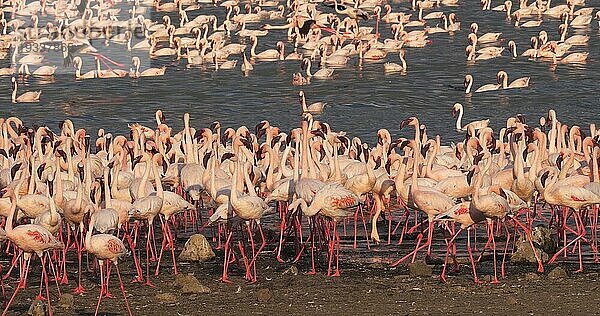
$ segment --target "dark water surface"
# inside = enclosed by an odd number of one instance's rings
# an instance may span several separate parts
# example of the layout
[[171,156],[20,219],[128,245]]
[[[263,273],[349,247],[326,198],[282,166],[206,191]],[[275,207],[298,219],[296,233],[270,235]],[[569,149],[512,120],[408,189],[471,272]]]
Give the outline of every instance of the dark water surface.
[[[336,69],[332,80],[313,80],[309,86],[297,87],[291,85],[292,73],[299,71],[299,61],[257,63],[253,72],[246,78],[239,69],[241,56],[229,56],[240,61],[236,70],[215,72],[210,69],[187,69],[187,61],[153,60],[152,66],[168,65],[165,77],[135,80],[129,78],[76,81],[72,67],[62,68],[62,58],[46,58],[59,66],[54,83],[44,83],[35,78],[20,86],[20,93],[29,90],[44,90],[39,104],[10,104],[10,77],[0,78],[0,107],[2,116],[16,115],[29,124],[48,124],[55,129],[59,121],[70,117],[78,127],[96,129],[101,127],[111,132],[126,133],[128,123],[138,122],[154,126],[154,111],[162,108],[170,125],[180,129],[183,112],[190,112],[193,127],[204,127],[217,119],[225,126],[254,125],[265,118],[286,130],[298,125],[300,108],[297,91],[304,89],[309,103],[323,100],[329,104],[320,119],[329,122],[335,128],[372,141],[378,128],[387,128],[396,135],[401,119],[414,115],[426,124],[431,135],[440,134],[446,142],[463,138],[453,130],[454,122],[450,111],[454,102],[462,102],[466,108],[463,122],[490,117],[492,126],[498,131],[508,116],[518,113],[526,114],[531,123],[552,108],[556,109],[559,119],[571,124],[585,125],[598,121],[599,102],[598,84],[600,45],[600,32],[595,18],[589,28],[569,29],[569,35],[586,34],[591,37],[587,46],[574,46],[571,51],[588,51],[590,55],[585,65],[558,65],[555,70],[548,62],[529,60],[523,57],[513,59],[506,50],[501,58],[467,64],[464,51],[469,24],[474,21],[479,22],[480,32],[502,32],[503,46],[511,39],[517,43],[519,54],[529,47],[530,38],[543,29],[548,32],[550,40],[558,40],[559,20],[545,17],[541,28],[519,29],[513,27],[513,22],[506,21],[503,12],[481,11],[479,1],[462,1],[459,7],[443,6],[437,10],[456,13],[463,29],[453,35],[443,33],[429,35],[433,43],[425,48],[405,48],[408,70],[406,74],[384,74],[382,63],[366,63],[362,71],[358,70],[356,57],[350,60],[346,68]],[[471,72],[475,79],[474,88],[493,82],[499,69],[507,70],[510,80],[531,75],[531,88],[474,94],[470,97],[448,85],[462,87],[464,75]],[[107,47],[95,42],[99,51],[129,67],[130,61],[124,46],[113,44]],[[277,40],[286,40],[282,31],[271,31],[267,37],[259,38],[258,52],[274,47]],[[190,21],[198,14],[217,14],[221,23],[225,13],[223,8],[209,8],[189,13]],[[84,55],[83,73],[93,68],[93,58]],[[410,2],[393,3],[394,12],[409,9]],[[391,37],[388,24],[382,24],[382,36]],[[600,1],[586,1],[586,7],[600,7]],[[398,62],[397,53],[389,53],[387,61]],[[170,13],[174,24],[180,24],[176,13]],[[159,20],[163,13],[152,13],[153,20]],[[133,51],[133,55],[147,56],[147,52]],[[145,57],[141,69],[149,67]],[[290,52],[292,44],[286,43],[286,51]],[[264,21],[281,25],[284,21]],[[374,26],[374,20],[361,23]],[[428,20],[433,27],[438,21]],[[232,41],[239,42],[235,35]],[[495,0],[493,6],[501,4]],[[248,27],[259,28],[257,24]]]

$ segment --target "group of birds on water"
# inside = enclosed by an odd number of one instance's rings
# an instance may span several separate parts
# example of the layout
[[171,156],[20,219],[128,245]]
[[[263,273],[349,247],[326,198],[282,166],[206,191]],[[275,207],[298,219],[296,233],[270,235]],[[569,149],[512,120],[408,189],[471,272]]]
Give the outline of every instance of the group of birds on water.
[[[404,72],[408,69],[405,48],[420,48],[429,45],[436,33],[456,34],[462,28],[454,9],[459,4],[458,0],[414,0],[408,5],[394,8],[383,0],[339,1],[291,1],[266,0],[242,2],[238,0],[177,0],[170,2],[155,0],[116,1],[112,0],[88,1],[75,0],[39,1],[13,0],[4,2],[0,15],[0,50],[4,59],[11,58],[10,67],[0,69],[0,75],[12,76],[12,103],[39,102],[42,91],[29,91],[18,95],[18,84],[30,77],[52,78],[58,67],[45,61],[47,54],[62,54],[66,65],[73,65],[76,80],[127,77],[135,78],[165,76],[166,67],[144,68],[139,56],[172,61],[187,60],[187,67],[221,70],[240,68],[247,75],[258,62],[299,61],[300,71],[292,76],[292,85],[308,85],[311,80],[332,78],[336,67],[346,67],[356,55],[358,68],[362,70],[363,62],[378,62],[390,59],[389,54],[398,55],[399,63],[388,61],[383,64],[384,72]],[[572,0],[556,5],[550,1],[519,1],[518,10],[511,0],[492,8],[490,0],[483,0],[481,9],[503,12],[506,19],[514,22],[514,28],[543,28],[543,21],[560,20],[559,37],[553,38],[554,32],[543,30],[531,39],[531,47],[519,55],[515,39],[509,41],[507,46],[513,58],[524,57],[560,64],[586,62],[588,52],[570,52],[577,47],[587,45],[588,35],[569,35],[570,31],[589,27],[593,22],[594,8],[585,6],[584,0]],[[477,22],[469,25],[466,50],[467,61],[474,62],[500,57],[505,49],[501,32],[482,33]],[[129,61],[116,61],[102,52],[106,44],[132,55],[130,70],[123,69]],[[275,47],[257,52],[260,38],[280,38]],[[94,68],[85,72],[84,59],[93,59]],[[499,80],[493,87],[507,88]],[[233,56],[242,56],[241,67]],[[600,26],[600,10],[594,14]],[[519,83],[518,87],[528,87],[528,81]],[[286,55],[286,46],[292,46],[292,52]],[[314,63],[320,65],[318,70],[311,69]],[[156,15],[160,20],[152,20],[149,15]],[[382,34],[392,34],[388,39]],[[29,67],[40,66],[31,71]]]
[[[415,249],[393,262],[393,266],[416,258],[426,248],[426,258],[432,254],[433,240],[440,237],[446,254],[441,279],[446,280],[446,266],[458,271],[457,244],[464,242],[463,231],[467,231],[466,243],[475,282],[480,282],[476,271],[484,252],[493,252],[494,282],[498,282],[496,238],[503,237],[501,277],[507,255],[513,252],[518,235],[530,242],[541,273],[545,269],[531,238],[534,225],[544,225],[555,231],[560,248],[548,262],[578,251],[580,272],[583,268],[582,252],[588,247],[598,263],[597,228],[600,199],[599,146],[600,133],[592,123],[588,128],[559,121],[553,109],[537,122],[527,122],[523,114],[508,118],[500,130],[493,131],[487,119],[463,124],[464,107],[458,102],[451,109],[456,118],[456,131],[465,134],[464,141],[444,147],[440,135],[432,136],[416,116],[399,121],[400,128],[414,130],[414,137],[394,137],[384,127],[377,132],[377,144],[370,145],[313,117],[323,108],[306,106],[304,93],[300,93],[302,117],[300,127],[276,127],[264,119],[251,131],[248,127],[224,128],[217,120],[208,127],[193,128],[188,113],[183,116],[183,129],[178,131],[169,126],[161,110],[155,111],[156,126],[129,125],[130,135],[116,135],[100,128],[97,133],[76,128],[70,120],[63,121],[56,132],[47,126],[27,126],[17,117],[0,118],[0,214],[3,219],[3,254],[13,260],[0,281],[4,290],[4,279],[12,280],[15,268],[19,268],[19,280],[4,310],[5,315],[20,290],[26,288],[30,270],[41,269],[39,298],[47,300],[51,314],[50,283],[68,284],[76,268],[70,262],[77,252],[77,287],[72,291],[79,294],[86,292],[82,285],[82,257],[85,252],[99,259],[92,270],[100,273],[101,284],[96,313],[103,297],[110,297],[109,276],[114,264],[128,313],[132,314],[118,265],[130,252],[132,259],[125,262],[135,270],[135,282],[152,286],[151,274],[159,275],[164,253],[171,253],[172,272],[178,274],[175,251],[179,234],[187,232],[204,232],[223,253],[223,271],[220,281],[229,282],[230,265],[243,272],[248,283],[258,281],[258,259],[270,253],[283,263],[295,263],[311,254],[309,275],[326,266],[328,276],[340,276],[339,262],[342,237],[356,243],[400,245],[411,236],[417,239]],[[273,237],[264,237],[264,224],[279,232]],[[475,237],[483,228],[488,236],[485,245]],[[378,224],[387,228],[387,241],[380,239]],[[154,233],[159,226],[160,251]],[[35,254],[42,264],[31,263]],[[344,233],[337,233],[341,223]]]

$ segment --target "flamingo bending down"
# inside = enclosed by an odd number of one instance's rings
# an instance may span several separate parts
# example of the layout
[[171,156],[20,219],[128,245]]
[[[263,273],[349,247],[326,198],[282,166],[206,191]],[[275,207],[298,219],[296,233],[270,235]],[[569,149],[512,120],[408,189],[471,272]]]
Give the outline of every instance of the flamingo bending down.
[[[328,227],[329,247],[328,276],[339,276],[339,260],[340,238],[337,232],[337,223],[356,211],[351,208],[355,208],[361,201],[359,197],[351,191],[339,184],[335,183],[325,184],[321,189],[317,191],[309,207],[305,199],[299,198],[289,205],[288,209],[292,210],[301,205],[304,214],[310,217],[314,217],[315,215],[319,214],[331,220],[331,227]],[[334,253],[335,248],[336,265],[335,272],[332,274],[332,265]],[[315,273],[314,254],[313,251],[312,262],[312,269],[311,273]],[[333,227],[333,234],[330,232]]]

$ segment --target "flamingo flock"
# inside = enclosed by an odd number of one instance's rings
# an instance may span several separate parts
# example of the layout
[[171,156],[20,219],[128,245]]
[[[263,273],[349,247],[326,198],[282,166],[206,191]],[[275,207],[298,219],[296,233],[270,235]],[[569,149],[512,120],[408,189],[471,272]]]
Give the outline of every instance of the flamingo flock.
[[[11,265],[2,279],[12,279],[14,267],[19,269],[19,282],[5,308],[5,314],[35,268],[41,270],[39,297],[51,304],[51,279],[60,293],[60,286],[70,284],[68,273],[77,270],[76,295],[88,292],[82,284],[82,254],[87,253],[98,259],[94,272],[99,270],[101,283],[96,314],[104,297],[113,297],[109,290],[111,266],[115,267],[127,310],[131,315],[125,287],[118,266],[132,266],[138,286],[153,286],[152,279],[160,273],[164,252],[171,252],[171,264],[166,268],[177,275],[176,249],[181,232],[201,232],[211,236],[215,247],[224,251],[221,281],[230,283],[230,265],[245,271],[244,277],[250,284],[258,281],[260,258],[272,253],[281,264],[291,264],[311,256],[309,275],[326,266],[327,276],[340,276],[340,255],[342,247],[357,247],[359,241],[370,247],[401,245],[409,238],[416,238],[416,247],[399,258],[389,258],[392,266],[416,260],[423,251],[426,261],[435,250],[447,253],[441,278],[445,281],[450,259],[458,270],[457,236],[467,230],[466,245],[475,282],[480,282],[476,269],[485,251],[493,253],[494,283],[499,282],[497,264],[505,278],[505,263],[520,235],[530,243],[538,262],[539,273],[545,269],[531,238],[533,225],[544,225],[554,230],[559,249],[550,259],[550,263],[577,252],[580,272],[584,267],[582,252],[589,251],[598,262],[596,237],[600,196],[598,161],[600,133],[592,123],[588,128],[560,123],[554,110],[530,125],[521,114],[510,118],[495,132],[486,119],[462,125],[464,109],[459,102],[448,109],[457,116],[456,131],[465,134],[465,141],[444,147],[440,135],[431,136],[415,116],[398,122],[401,129],[414,129],[414,137],[393,137],[387,129],[379,129],[374,146],[314,118],[301,95],[302,117],[299,127],[277,127],[263,120],[252,131],[245,126],[223,129],[219,121],[200,129],[192,127],[188,113],[183,116],[183,130],[177,131],[167,124],[160,109],[156,113],[156,126],[129,125],[130,135],[114,135],[102,129],[93,135],[66,119],[56,132],[46,126],[26,126],[18,117],[1,118],[0,157],[0,213],[5,219],[1,233]],[[276,240],[265,237],[263,225],[278,232]],[[485,245],[476,239],[477,231],[486,231]],[[66,258],[77,253],[77,267]],[[436,249],[435,239],[443,239],[442,249]],[[386,226],[385,241],[378,231]],[[41,260],[31,265],[34,254]]]
[[[505,266],[520,236],[532,246],[540,274],[546,268],[531,236],[536,224],[553,229],[558,249],[549,259],[548,264],[577,253],[578,271],[584,270],[583,252],[591,253],[598,263],[597,228],[600,199],[599,134],[595,126],[568,125],[560,121],[553,109],[533,123],[516,114],[494,130],[486,118],[464,124],[465,108],[458,102],[447,108],[456,118],[455,131],[464,135],[464,141],[447,145],[416,117],[398,117],[398,126],[380,128],[374,145],[317,119],[327,106],[298,90],[300,119],[297,126],[277,126],[265,119],[253,127],[223,127],[219,121],[205,127],[193,127],[189,113],[184,114],[181,131],[168,124],[161,110],[155,112],[155,126],[127,125],[128,135],[116,135],[104,129],[92,132],[65,120],[56,128],[30,125],[16,117],[0,118],[0,214],[3,220],[0,231],[4,255],[11,261],[0,281],[19,279],[3,309],[6,315],[36,269],[41,273],[38,299],[46,300],[50,314],[54,284],[58,293],[69,285],[74,294],[86,294],[84,269],[99,273],[100,284],[95,314],[99,313],[102,299],[114,297],[109,291],[111,269],[116,270],[127,313],[132,314],[127,294],[139,286],[151,286],[162,270],[178,275],[176,253],[182,234],[204,233],[222,253],[221,282],[232,283],[241,276],[249,283],[258,282],[263,258],[271,255],[282,265],[307,261],[309,275],[324,272],[333,278],[342,272],[344,248],[406,246],[407,240],[415,241],[414,249],[388,259],[391,266],[433,257],[437,252],[445,253],[441,279],[445,281],[447,268],[459,271],[457,247],[466,246],[474,282],[479,283],[478,269],[486,252],[493,253],[493,284],[505,277]],[[335,80],[341,68],[373,66],[388,74],[406,73],[412,67],[411,50],[427,47],[440,36],[458,37],[465,43],[466,63],[486,68],[488,59],[509,58],[560,65],[586,63],[590,54],[585,51],[595,19],[600,27],[600,11],[574,0],[552,6],[551,1],[519,1],[518,8],[509,0],[492,8],[492,0],[481,0],[482,11],[491,11],[516,29],[540,29],[527,41],[532,46],[521,53],[513,39],[478,22],[462,25],[454,11],[457,0],[414,0],[400,10],[381,0],[305,2],[215,0],[133,1],[36,1],[16,0],[5,3],[0,13],[0,58],[10,60],[10,67],[0,69],[0,76],[11,76],[11,103],[43,103],[43,91],[22,91],[22,85],[35,80],[52,82],[59,67],[49,62],[48,54],[60,53],[71,80],[140,80],[171,75],[171,71],[227,71],[239,69],[247,76],[262,63],[281,63],[296,68],[290,83],[298,87],[320,80]],[[529,87],[536,77],[495,68],[496,79],[464,76],[464,95]],[[128,53],[128,60],[118,60],[101,52],[107,48]],[[134,271],[133,284],[124,283],[119,269],[125,266]],[[144,58],[169,61],[164,67],[151,67]],[[414,135],[407,138],[390,134],[398,127]],[[274,48],[263,44],[277,36]],[[208,9],[219,11],[219,15],[205,14]],[[89,268],[87,257],[95,258]]]
[[[228,71],[239,68],[247,75],[260,63],[285,63],[299,70],[292,75],[292,85],[308,85],[311,81],[336,78],[335,68],[345,68],[355,64],[360,71],[365,63],[384,63],[382,70],[386,73],[406,73],[411,63],[411,50],[426,47],[441,36],[457,37],[463,31],[469,33],[464,37],[468,44],[465,49],[468,63],[480,63],[500,57],[527,58],[531,61],[548,62],[552,65],[585,63],[590,55],[585,49],[590,37],[581,33],[591,28],[595,18],[600,23],[600,12],[580,1],[568,0],[564,4],[552,5],[551,1],[520,1],[518,6],[509,0],[495,7],[491,7],[491,0],[482,1],[482,11],[492,10],[511,23],[515,29],[539,29],[539,34],[530,38],[531,47],[520,54],[517,46],[518,38],[506,39],[502,32],[490,30],[476,22],[462,28],[454,9],[459,3],[455,0],[434,1],[428,0],[413,0],[408,7],[394,8],[382,0],[308,2],[304,1],[251,1],[243,4],[236,1],[175,0],[170,2],[134,0],[126,2],[101,0],[78,7],[76,3],[13,1],[0,12],[0,57],[10,60],[10,67],[0,69],[0,76],[12,76],[12,103],[40,102],[43,98],[42,91],[30,91],[18,95],[18,83],[29,83],[29,78],[51,83],[57,70],[72,73],[75,80],[130,78],[136,80],[151,77],[170,76],[168,72],[191,68],[213,71]],[[480,92],[511,88],[527,88],[530,80],[519,80],[507,83],[507,74],[497,77],[497,82],[474,90]],[[140,60],[145,56],[149,59],[170,60],[169,66],[149,67]],[[61,53],[64,61],[62,70],[47,56]],[[271,37],[277,37],[275,48],[264,45]],[[560,23],[555,31],[550,27],[552,19]],[[152,12],[156,13],[158,21],[145,17]],[[279,35],[288,36],[284,42]],[[124,53],[129,59],[123,60]]]

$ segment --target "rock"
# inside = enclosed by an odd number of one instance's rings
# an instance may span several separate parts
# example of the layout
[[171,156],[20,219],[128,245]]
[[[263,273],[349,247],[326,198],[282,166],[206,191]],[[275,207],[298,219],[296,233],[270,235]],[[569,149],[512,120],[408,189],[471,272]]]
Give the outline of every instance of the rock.
[[432,268],[426,264],[422,262],[416,262],[408,265],[409,271],[409,275],[412,277],[428,277],[432,275],[433,273]]
[[[552,232],[546,228],[538,226],[532,229],[532,241],[539,257],[545,264],[549,259],[549,253],[554,253],[554,241],[552,238]],[[511,258],[511,262],[520,262],[537,263],[537,260],[529,242],[524,235],[519,237],[516,243],[516,250]]]
[[261,303],[265,303],[271,300],[272,298],[272,294],[270,290],[271,289],[265,288],[261,289],[260,289],[255,293],[257,301]]
[[556,245],[555,241],[553,237],[554,235],[552,230],[541,226],[537,226],[532,229],[532,240],[535,246],[543,251],[548,254],[554,254],[556,251]]
[[197,261],[204,262],[215,258],[215,254],[212,249],[206,238],[201,234],[193,234],[188,240],[185,244],[183,250],[179,256],[179,259],[183,261]]
[[175,287],[180,289],[182,294],[202,294],[211,292],[210,288],[206,287],[207,286],[202,285],[198,279],[192,275],[186,275],[178,274],[175,279]]
[[566,272],[562,267],[558,266],[548,273],[548,278],[553,279],[560,279],[568,277],[567,273]]
[[169,304],[176,303],[177,301],[177,296],[171,293],[160,293],[155,296],[157,301],[158,301],[165,304]]
[[32,302],[32,303],[27,313],[27,315],[32,316],[44,316],[46,315],[45,308],[43,301],[37,299]]
[[290,274],[296,276],[298,275],[298,268],[294,265],[291,266],[291,267],[285,270],[282,274],[283,275]]
[[62,293],[59,299],[59,301],[58,306],[64,309],[71,309],[74,305],[74,298],[72,294],[68,293]]
[[532,272],[528,272],[530,273],[526,273],[525,278],[526,281],[535,281],[540,280],[540,276],[536,273]]
[[511,295],[507,297],[507,301],[506,301],[508,305],[516,305],[518,302],[515,296]]

